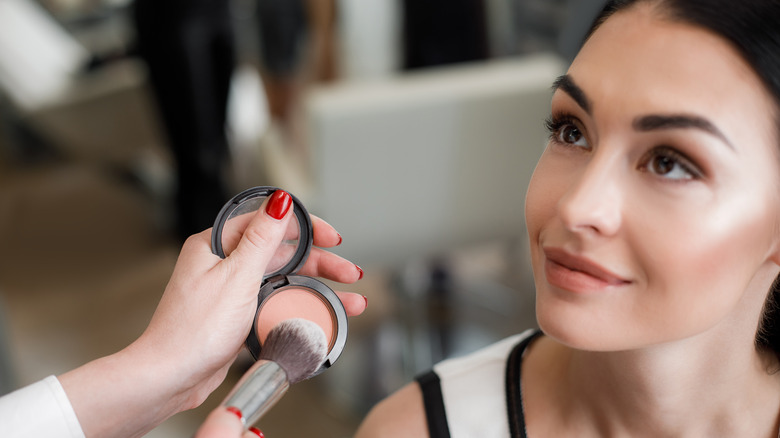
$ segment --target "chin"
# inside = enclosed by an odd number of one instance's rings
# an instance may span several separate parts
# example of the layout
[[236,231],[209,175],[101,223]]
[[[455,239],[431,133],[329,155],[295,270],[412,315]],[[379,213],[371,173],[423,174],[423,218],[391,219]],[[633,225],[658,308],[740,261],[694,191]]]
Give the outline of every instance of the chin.
[[537,323],[545,335],[568,347],[579,350],[604,352],[634,349],[643,344],[641,334],[635,332],[635,324],[624,324],[618,321],[609,321],[598,317],[597,312],[589,311],[588,309],[576,308],[569,303],[545,306],[537,304]]

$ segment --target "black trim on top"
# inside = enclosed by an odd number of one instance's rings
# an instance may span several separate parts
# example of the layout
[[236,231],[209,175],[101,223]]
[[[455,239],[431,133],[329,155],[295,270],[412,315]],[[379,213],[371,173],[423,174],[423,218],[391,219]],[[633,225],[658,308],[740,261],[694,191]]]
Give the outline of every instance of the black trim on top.
[[529,344],[543,333],[537,330],[514,347],[509,356],[506,369],[506,395],[510,434],[511,438],[527,438],[526,426],[524,416],[522,399],[521,380],[522,356]]
[[425,410],[429,434],[430,438],[450,438],[450,434],[444,405],[439,376],[432,370],[415,378],[421,388]]

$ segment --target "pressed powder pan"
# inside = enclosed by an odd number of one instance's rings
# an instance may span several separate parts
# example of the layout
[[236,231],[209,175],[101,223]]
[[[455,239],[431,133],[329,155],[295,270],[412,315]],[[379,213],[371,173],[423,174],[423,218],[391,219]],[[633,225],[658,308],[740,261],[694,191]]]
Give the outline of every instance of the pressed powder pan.
[[[247,347],[254,358],[258,358],[268,332],[280,322],[294,318],[305,318],[319,325],[323,330],[329,345],[326,359],[315,375],[330,367],[340,355],[346,342],[347,330],[347,317],[343,305],[334,291],[325,284],[313,278],[294,274],[304,265],[312,246],[313,229],[310,217],[303,204],[292,194],[294,219],[290,222],[290,226],[272,261],[267,268],[258,296],[258,305],[253,326],[246,340]],[[212,231],[212,252],[223,258],[235,249],[242,232],[253,215],[267,198],[276,191],[277,187],[261,186],[246,190],[233,197],[219,212]]]

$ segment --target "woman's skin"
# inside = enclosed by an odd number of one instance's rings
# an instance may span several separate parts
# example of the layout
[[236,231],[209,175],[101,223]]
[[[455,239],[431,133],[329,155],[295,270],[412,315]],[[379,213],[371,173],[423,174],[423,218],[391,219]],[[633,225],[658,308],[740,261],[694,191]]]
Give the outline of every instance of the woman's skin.
[[[253,322],[257,304],[257,296],[266,266],[271,262],[293,215],[289,196],[270,196],[235,239],[240,239],[232,252],[224,260],[211,253],[210,229],[190,237],[183,246],[170,281],[146,330],[135,342],[119,352],[96,360],[62,375],[59,379],[87,437],[124,437],[141,436],[175,413],[200,405],[210,393],[222,383],[231,365],[243,347],[243,342]],[[340,283],[353,283],[362,276],[362,271],[354,264],[323,249],[315,249],[300,272],[305,275],[321,276]],[[326,248],[337,246],[342,238],[328,223],[314,217],[314,245]],[[338,293],[349,316],[359,315],[366,308],[365,297],[350,293]]]
[[[778,437],[780,409],[780,374],[769,371],[778,365],[772,354],[757,351],[753,343],[766,295],[780,268],[780,165],[778,159],[777,108],[757,75],[728,42],[707,31],[666,17],[655,6],[643,3],[610,17],[588,40],[564,77],[557,81],[552,101],[551,138],[530,182],[526,203],[526,215],[537,294],[537,319],[546,336],[534,343],[524,358],[522,384],[528,437]],[[358,437],[428,436],[418,386],[412,383],[374,408],[358,432]]]

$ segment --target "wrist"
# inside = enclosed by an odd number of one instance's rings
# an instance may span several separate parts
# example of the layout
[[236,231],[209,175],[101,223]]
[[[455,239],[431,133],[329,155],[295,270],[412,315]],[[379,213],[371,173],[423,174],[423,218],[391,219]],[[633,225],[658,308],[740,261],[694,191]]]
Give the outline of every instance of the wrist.
[[142,337],[114,355],[117,361],[122,363],[121,367],[125,370],[128,381],[135,382],[140,390],[145,393],[145,399],[156,404],[160,409],[160,415],[165,413],[170,416],[187,409],[185,400],[187,395],[188,384],[186,377],[178,365],[169,354],[160,354],[161,350],[157,349],[154,345],[147,345]]
[[143,335],[127,347],[115,355],[123,362],[125,367],[130,370],[128,377],[138,382],[139,386],[147,388],[147,400],[153,400],[160,409],[160,414],[169,416],[196,407],[202,402],[196,395],[199,379],[188,365],[188,361],[182,357],[182,353],[170,345],[163,345]]
[[153,359],[155,358],[133,344],[120,352],[100,358],[58,377],[71,403],[84,432],[87,437],[116,437],[141,436],[181,410],[185,404],[186,396],[180,392],[166,365]]

